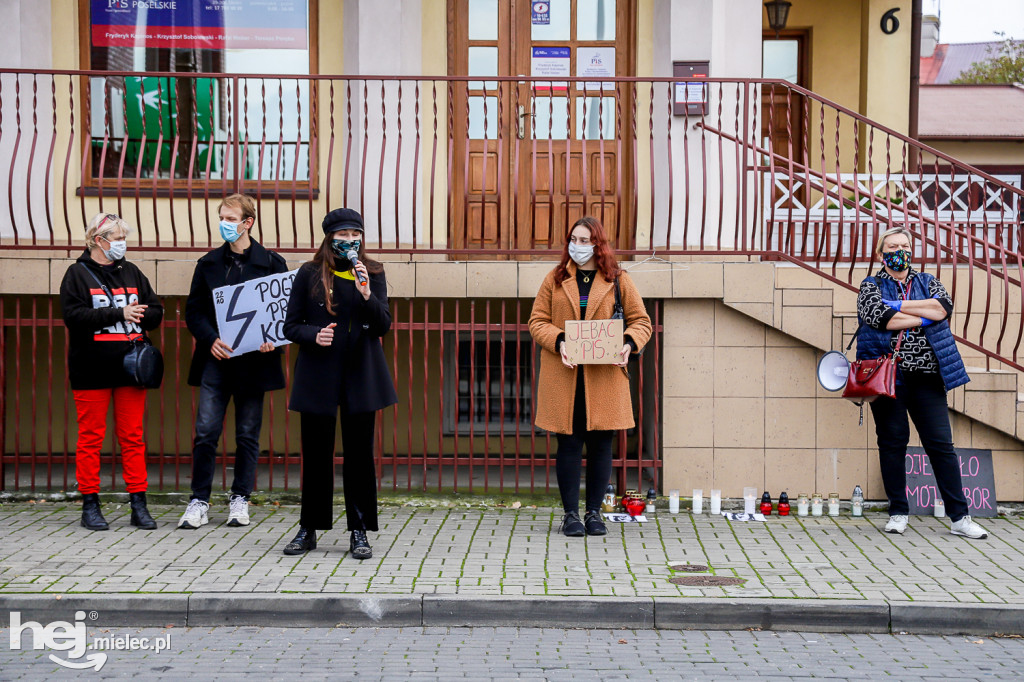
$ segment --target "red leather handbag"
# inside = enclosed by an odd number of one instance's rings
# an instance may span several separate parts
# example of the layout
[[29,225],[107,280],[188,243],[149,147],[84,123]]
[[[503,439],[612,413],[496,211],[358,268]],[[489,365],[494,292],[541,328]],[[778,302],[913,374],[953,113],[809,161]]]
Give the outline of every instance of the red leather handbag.
[[852,400],[856,404],[861,405],[866,402],[870,402],[880,396],[895,398],[895,387],[896,369],[899,351],[905,331],[900,332],[894,352],[875,359],[858,360],[851,362],[846,385],[842,397]]

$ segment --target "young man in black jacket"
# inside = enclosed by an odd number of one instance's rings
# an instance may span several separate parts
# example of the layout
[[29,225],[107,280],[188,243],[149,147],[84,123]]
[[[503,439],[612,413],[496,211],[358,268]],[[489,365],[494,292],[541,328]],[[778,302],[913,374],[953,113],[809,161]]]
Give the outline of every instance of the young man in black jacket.
[[282,352],[266,341],[258,351],[235,356],[231,347],[219,336],[212,292],[217,288],[287,271],[285,260],[280,255],[264,248],[250,234],[256,220],[255,201],[247,195],[233,194],[222,201],[219,208],[220,232],[226,243],[198,259],[185,309],[186,325],[197,341],[187,382],[200,388],[194,437],[191,499],[178,524],[179,529],[196,529],[208,522],[208,512],[216,461],[216,453],[229,400],[235,400],[236,446],[234,474],[229,505],[228,526],[249,525],[249,498],[254,486],[262,421],[264,392],[285,387],[280,357]]

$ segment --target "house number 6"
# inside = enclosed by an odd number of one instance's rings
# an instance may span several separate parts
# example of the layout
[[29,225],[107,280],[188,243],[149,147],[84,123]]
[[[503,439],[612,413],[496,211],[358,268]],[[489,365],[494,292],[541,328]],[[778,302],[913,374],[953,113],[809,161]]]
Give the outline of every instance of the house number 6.
[[892,8],[883,14],[880,24],[882,32],[887,35],[890,35],[896,32],[900,26],[900,20],[895,16],[899,9],[900,8]]

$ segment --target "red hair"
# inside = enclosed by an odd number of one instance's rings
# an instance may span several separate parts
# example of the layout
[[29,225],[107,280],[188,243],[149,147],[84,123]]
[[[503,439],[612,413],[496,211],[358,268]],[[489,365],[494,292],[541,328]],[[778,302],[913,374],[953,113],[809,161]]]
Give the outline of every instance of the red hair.
[[575,222],[567,231],[560,261],[555,270],[555,279],[559,284],[569,278],[568,265],[570,258],[568,251],[568,247],[573,230],[578,226],[583,226],[589,229],[591,234],[590,240],[594,247],[594,253],[592,257],[595,261],[599,270],[607,281],[612,282],[620,271],[613,252],[601,223],[596,217],[584,216]]

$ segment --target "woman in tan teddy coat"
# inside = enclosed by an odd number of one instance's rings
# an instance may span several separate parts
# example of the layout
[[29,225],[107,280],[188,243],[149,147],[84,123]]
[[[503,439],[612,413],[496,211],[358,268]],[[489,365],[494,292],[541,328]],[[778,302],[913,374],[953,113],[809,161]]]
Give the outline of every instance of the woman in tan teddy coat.
[[[600,514],[600,504],[612,472],[612,444],[615,431],[635,426],[626,367],[630,353],[638,354],[651,336],[652,326],[641,296],[627,273],[619,268],[600,221],[588,216],[577,221],[568,232],[559,264],[545,278],[536,297],[529,322],[531,336],[542,347],[536,426],[557,433],[556,473],[565,515],[560,529],[567,536],[604,535],[607,531]],[[616,302],[615,283],[617,278],[624,315],[624,343],[618,364],[589,364],[578,367],[571,362],[565,350],[564,328],[566,320],[599,320],[612,318]],[[580,520],[578,509],[583,445],[587,448],[586,504],[584,520]]]

